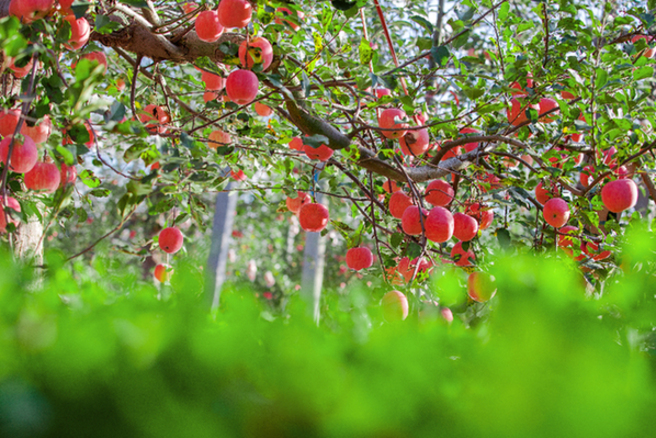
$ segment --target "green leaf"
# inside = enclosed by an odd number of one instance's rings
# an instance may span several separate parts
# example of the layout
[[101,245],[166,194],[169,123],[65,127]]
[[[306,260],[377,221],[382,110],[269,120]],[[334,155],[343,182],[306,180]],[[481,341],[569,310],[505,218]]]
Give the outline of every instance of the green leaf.
[[433,32],[434,32],[432,23],[429,21],[424,17],[418,15],[414,15],[409,18],[424,28],[429,34],[433,34]]
[[447,47],[445,46],[440,46],[431,48],[431,55],[437,66],[445,67],[451,55]]
[[596,73],[595,88],[599,89],[603,87],[608,81],[608,76],[607,71],[601,68],[596,69]]
[[366,65],[372,60],[373,56],[373,51],[368,41],[364,39],[362,39],[359,45],[359,49],[360,65]]
[[501,22],[506,21],[509,11],[510,7],[510,3],[509,1],[504,3],[500,6],[498,13],[498,17]]
[[643,79],[651,77],[655,76],[654,75],[654,68],[650,66],[644,66],[637,69],[633,72],[633,79],[637,81]]

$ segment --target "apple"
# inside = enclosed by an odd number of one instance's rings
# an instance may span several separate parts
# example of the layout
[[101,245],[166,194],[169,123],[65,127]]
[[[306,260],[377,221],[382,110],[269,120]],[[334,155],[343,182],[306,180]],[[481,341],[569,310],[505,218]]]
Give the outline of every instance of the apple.
[[382,186],[384,191],[388,193],[394,193],[400,190],[401,190],[398,186],[395,180],[388,180],[384,182]]
[[396,268],[396,272],[401,276],[402,276],[406,283],[411,281],[416,268],[417,274],[424,273],[429,273],[433,266],[431,262],[422,257],[422,259],[416,258],[411,261],[408,257],[403,257],[399,262]]
[[382,87],[378,87],[373,90],[373,93],[377,100],[385,96],[391,95],[391,90],[387,88]]
[[454,261],[456,266],[465,267],[473,266],[472,260],[475,260],[475,256],[474,252],[469,248],[466,252],[463,248],[463,242],[458,242],[453,246],[450,256]]
[[356,247],[348,250],[346,254],[346,262],[348,267],[353,270],[358,271],[369,268],[373,265],[374,258],[372,253],[370,249],[365,247]]
[[185,14],[189,14],[196,10],[199,6],[197,3],[193,2],[186,2],[181,6]]
[[243,181],[247,180],[247,177],[243,171],[241,169],[236,172],[232,170],[230,172],[231,177],[235,180],[238,181]]
[[590,182],[590,178],[593,178],[595,173],[595,169],[593,165],[589,165],[584,167],[580,174],[580,175],[579,179],[582,186],[587,187],[589,186]]
[[270,116],[273,112],[273,111],[270,107],[259,102],[254,102],[253,107],[255,111],[258,115],[262,117],[266,117]]
[[527,115],[527,110],[532,109],[539,110],[539,105],[536,104],[526,105],[522,103],[514,97],[511,101],[511,107],[507,109],[507,117],[510,124],[514,126],[518,126],[530,120]]
[[16,60],[15,58],[11,58],[11,61],[8,69],[12,70],[13,74],[16,78],[23,78],[27,76],[30,72],[32,68],[33,64],[33,60],[31,58],[25,66],[21,67],[16,66],[15,62]]
[[561,228],[566,224],[570,216],[570,211],[567,202],[560,198],[552,198],[545,203],[543,209],[543,217],[547,223],[555,228]]
[[487,273],[475,271],[470,274],[468,278],[468,294],[471,299],[477,302],[485,302],[491,299],[496,294],[495,278]]
[[[449,149],[443,157],[441,161],[447,160],[448,159],[453,158],[461,154],[462,147],[458,146]],[[437,144],[437,149],[438,151],[442,149],[441,144],[451,141],[452,140],[445,140],[442,142]]]
[[[462,128],[459,132],[459,133],[464,134],[480,134],[480,131],[476,129],[468,127],[464,128]],[[469,143],[464,145],[464,148],[466,152],[470,152],[472,151],[477,147],[479,143]]]
[[421,129],[419,130],[413,130],[407,131],[407,133],[399,138],[400,147],[403,154],[411,156],[418,156],[422,155],[429,150],[429,134],[427,129]]
[[241,65],[246,68],[251,69],[256,65],[262,65],[262,71],[267,70],[271,64],[273,59],[273,50],[271,45],[267,39],[261,37],[257,37],[249,41],[247,40],[242,41],[239,48],[238,53]]
[[201,79],[205,84],[206,90],[211,91],[217,91],[222,90],[225,86],[226,81],[223,77],[203,70],[201,73]]
[[44,191],[47,193],[54,193],[60,185],[61,177],[60,169],[54,163],[37,162],[29,172],[25,173],[24,182],[27,189],[38,191]]
[[406,114],[403,110],[395,108],[387,108],[381,114],[379,120],[379,127],[385,129],[397,129],[392,131],[381,131],[382,135],[388,138],[399,138],[405,135],[407,131],[406,128],[410,125],[401,122],[407,118]]
[[407,318],[409,311],[409,306],[408,301],[405,295],[399,291],[395,290],[387,293],[382,297],[381,303],[385,319],[390,322],[404,320]]
[[259,80],[253,71],[242,69],[231,72],[226,81],[226,91],[230,100],[240,105],[244,105],[248,104],[254,100],[258,92],[259,86]]
[[405,210],[401,219],[402,223],[402,228],[405,233],[409,235],[418,235],[422,234],[422,221],[420,217],[420,214],[423,216],[424,224],[429,213],[425,210],[421,208],[421,214],[419,206],[412,205]]
[[289,211],[295,214],[298,214],[300,209],[304,204],[311,203],[311,197],[306,193],[298,190],[296,198],[287,197],[286,201],[286,205]]
[[[95,141],[95,135],[93,130],[87,121],[85,121],[84,124],[89,136],[89,140],[84,144],[89,148],[90,148],[94,145]],[[64,136],[62,142],[63,145],[73,144],[74,142],[71,137],[67,135],[65,129],[63,132]]]
[[91,32],[91,28],[88,21],[83,17],[76,19],[75,15],[69,15],[63,19],[68,21],[71,27],[71,36],[66,47],[72,50],[78,50],[88,43]]
[[331,158],[334,152],[331,148],[324,144],[323,144],[317,148],[313,148],[312,146],[308,145],[304,145],[304,152],[310,159],[317,160],[324,162]]
[[38,145],[45,143],[48,139],[52,131],[53,126],[49,115],[45,115],[42,120],[38,121],[34,126],[30,126],[27,122],[23,123],[21,130],[21,134],[28,136]]
[[5,216],[5,202],[4,198],[0,195],[0,232],[4,233],[6,231],[7,219],[10,221],[8,222],[18,226],[19,220],[11,217],[9,210],[13,210],[20,213],[21,209],[20,205],[16,199],[7,195],[6,202],[7,211]]
[[609,250],[600,251],[599,244],[593,242],[589,242],[587,241],[582,243],[581,248],[584,254],[596,261],[604,260],[612,255],[612,252]]
[[[17,138],[14,144],[10,161],[10,170],[17,173],[27,173],[34,167],[38,160],[38,150],[36,145],[32,139],[27,136],[23,136],[24,140],[22,141]],[[6,165],[9,151],[9,147],[13,137],[13,134],[4,138],[0,143],[0,162]]]
[[64,187],[67,183],[74,183],[77,177],[77,170],[75,166],[68,166],[64,163],[62,163],[60,173],[60,187]]
[[477,202],[466,206],[465,214],[467,214],[471,216],[478,221],[479,230],[483,230],[489,227],[493,221],[494,217],[494,211],[484,206]]
[[14,134],[17,125],[20,118],[21,112],[17,110],[4,110],[0,112],[0,136],[5,137],[9,136]]
[[558,247],[565,248],[573,246],[573,240],[571,236],[575,236],[578,231],[577,227],[568,225],[563,227],[558,230]]
[[[653,41],[654,37],[653,36],[641,35],[636,35],[632,37],[631,41],[634,45],[638,40],[644,39],[648,46],[650,44],[649,43]],[[643,56],[647,58],[652,58],[656,52],[656,49],[651,48],[644,50]]]
[[155,279],[162,283],[168,282],[172,276],[174,271],[168,264],[158,264],[154,270],[154,275]]
[[219,19],[219,15],[217,11],[212,10],[200,12],[196,18],[194,25],[197,36],[202,41],[209,43],[216,42],[224,32],[224,28]]
[[392,194],[390,198],[389,205],[390,214],[397,219],[401,219],[405,210],[413,204],[412,198],[401,191],[397,191]]
[[458,239],[462,241],[469,241],[474,238],[477,234],[479,226],[475,218],[466,214],[462,213],[457,213],[453,215],[454,228],[453,229],[453,235]]
[[227,133],[221,130],[215,130],[210,133],[208,140],[208,147],[212,149],[216,149],[217,147],[222,146],[229,145],[231,142],[231,136]]
[[217,10],[219,22],[226,28],[245,28],[251,20],[252,14],[252,5],[246,0],[221,0]]
[[[169,123],[171,119],[168,113],[164,107],[153,104],[148,104],[139,114],[139,120],[144,123],[147,131],[152,134],[162,134],[168,132],[168,130],[165,125]],[[152,121],[156,123],[147,123]]]
[[[276,18],[275,21],[276,24],[282,24],[284,23],[291,27],[295,32],[301,27],[291,20],[282,18]],[[276,9],[276,12],[286,17],[292,15],[292,11],[285,7],[280,7]],[[297,11],[296,14],[299,21],[304,19],[304,13],[300,11]]]
[[[554,99],[548,98],[542,98],[539,103],[539,114],[541,115],[558,107],[558,103]],[[551,123],[555,120],[546,115],[545,116],[541,116],[538,120],[543,123]],[[552,114],[554,113],[550,113],[550,115]]]
[[169,227],[162,230],[159,235],[158,242],[160,248],[167,253],[172,254],[178,252],[182,248],[183,244],[184,237],[180,230],[176,227]]
[[448,241],[453,236],[454,230],[454,218],[449,210],[448,210],[443,207],[437,206],[430,210],[429,214],[424,220],[424,224],[426,232],[426,238],[433,242],[442,243]]
[[557,189],[555,186],[548,190],[544,188],[542,181],[538,183],[535,189],[535,193],[536,199],[541,205],[545,205],[547,201],[557,195]]
[[452,201],[455,193],[452,186],[447,182],[443,180],[434,180],[426,187],[425,198],[426,202],[434,206],[440,206],[444,207],[449,205]]
[[634,181],[630,179],[619,179],[605,184],[601,191],[601,195],[602,201],[605,207],[612,212],[618,213],[628,209],[634,207],[637,202],[638,196],[638,188]]
[[55,0],[11,0],[9,7],[9,14],[14,16],[26,23],[30,23],[36,20],[46,17],[55,7]]
[[329,211],[324,205],[317,203],[306,203],[301,206],[298,214],[300,225],[303,230],[310,232],[320,232],[325,228],[329,220]]
[[289,146],[291,149],[299,151],[303,151],[304,147],[302,139],[299,137],[295,137],[290,141]]
[[81,59],[87,59],[91,61],[94,61],[104,66],[104,70],[106,73],[108,66],[106,56],[103,52],[97,51],[83,55]]
[[205,103],[207,103],[216,99],[219,97],[219,93],[212,91],[205,91],[203,95],[203,99]]

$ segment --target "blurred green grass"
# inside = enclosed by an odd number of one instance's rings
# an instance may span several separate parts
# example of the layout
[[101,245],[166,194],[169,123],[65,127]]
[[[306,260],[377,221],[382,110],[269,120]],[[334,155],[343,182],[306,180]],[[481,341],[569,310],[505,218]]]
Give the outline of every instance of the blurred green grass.
[[630,233],[624,253],[626,271],[607,277],[603,291],[587,296],[578,267],[558,258],[515,254],[495,258],[489,270],[496,277],[498,292],[488,304],[467,303],[464,285],[453,275],[434,275],[429,290],[462,315],[449,325],[435,312],[419,313],[419,300],[413,298],[411,315],[404,323],[385,323],[378,305],[380,298],[362,283],[351,283],[346,292],[325,295],[322,325],[316,327],[295,295],[282,313],[271,313],[249,289],[233,285],[224,290],[221,310],[212,316],[204,306],[202,274],[195,263],[180,261],[170,287],[163,289],[136,280],[139,275],[126,269],[112,276],[111,260],[96,259],[92,270],[79,264],[66,268],[56,254],[49,254],[50,269],[36,285],[32,269],[16,266],[6,254],[0,255],[0,264],[7,267],[0,277],[0,436],[5,437],[495,437],[651,437],[655,404],[653,328],[656,317],[653,236],[642,228]]

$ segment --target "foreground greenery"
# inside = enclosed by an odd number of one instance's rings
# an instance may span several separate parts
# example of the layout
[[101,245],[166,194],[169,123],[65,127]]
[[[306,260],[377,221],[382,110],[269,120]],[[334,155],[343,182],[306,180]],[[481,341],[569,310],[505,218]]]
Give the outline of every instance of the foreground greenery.
[[[171,285],[160,289],[97,257],[92,268],[58,264],[56,253],[49,256],[50,270],[36,282],[31,270],[15,266],[7,255],[0,256],[3,273],[0,277],[0,437],[357,437],[458,436],[526,437],[649,437],[656,405],[652,327],[656,313],[653,238],[646,230],[633,230],[622,254],[624,270],[610,277],[603,291],[587,296],[579,269],[554,254],[540,258],[515,255],[494,259],[498,290],[495,298],[485,306],[468,304],[459,277],[435,272],[429,292],[453,308],[457,318],[450,324],[412,300],[411,316],[402,323],[385,322],[378,308],[379,294],[354,281],[342,292],[326,292],[323,320],[319,328],[307,317],[302,304],[294,295],[284,311],[259,302],[251,291],[234,286],[224,292],[221,312],[210,316],[202,298],[202,277],[192,263],[179,262]],[[474,309],[480,317],[471,319]]]

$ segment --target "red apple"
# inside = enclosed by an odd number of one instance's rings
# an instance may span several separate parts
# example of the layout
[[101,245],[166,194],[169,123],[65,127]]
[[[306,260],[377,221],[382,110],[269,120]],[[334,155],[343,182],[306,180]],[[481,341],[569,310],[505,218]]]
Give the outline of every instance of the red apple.
[[262,65],[262,71],[267,70],[271,64],[273,59],[273,50],[271,45],[267,39],[261,37],[257,37],[249,41],[245,40],[241,43],[238,53],[242,67],[250,69],[257,65]]
[[243,181],[247,180],[247,177],[243,171],[241,169],[236,172],[232,170],[230,172],[231,177],[235,180],[238,181]]
[[472,261],[475,260],[475,256],[474,252],[469,248],[466,252],[463,248],[463,242],[458,242],[453,246],[451,253],[451,257],[454,261],[456,266],[465,267],[471,266],[473,265]]
[[415,156],[420,156],[430,149],[429,142],[429,134],[427,129],[422,129],[418,130],[409,130],[406,134],[399,138],[401,150],[404,155]]
[[290,211],[295,214],[298,214],[301,207],[305,204],[311,203],[311,197],[304,192],[298,191],[297,193],[297,197],[295,198],[288,197],[286,200],[286,205],[289,210]]
[[182,248],[183,244],[184,237],[180,230],[176,227],[169,227],[162,230],[159,235],[158,242],[160,248],[164,251],[170,254],[176,253]]
[[432,208],[424,222],[426,233],[426,238],[434,242],[441,243],[448,241],[453,236],[454,230],[454,218],[449,210],[439,206]]
[[71,29],[71,36],[66,47],[72,50],[77,50],[83,47],[89,41],[91,30],[91,28],[86,18],[82,17],[76,19],[75,15],[69,15],[63,19],[70,23]]
[[244,105],[248,104],[254,100],[257,94],[259,87],[259,81],[256,74],[249,70],[241,69],[231,72],[226,81],[226,91],[230,100],[240,105]]
[[[548,98],[542,98],[539,103],[539,114],[541,115],[553,109],[558,108],[558,103],[554,99]],[[550,113],[549,115],[541,116],[539,119],[540,122],[545,123],[551,123],[555,120],[551,118],[550,119],[550,115],[555,113]]]
[[365,247],[356,247],[348,250],[346,254],[346,262],[348,267],[353,270],[358,271],[369,268],[373,265],[374,258],[372,253],[370,249]]
[[[468,127],[466,128],[462,128],[459,132],[459,133],[464,134],[480,134],[479,130],[472,128]],[[479,143],[469,143],[464,145],[464,148],[466,152],[470,152],[472,151],[477,147]]]
[[324,205],[317,203],[306,203],[301,206],[298,216],[300,224],[302,229],[309,232],[320,232],[325,228],[329,220],[329,211]]
[[570,216],[570,211],[567,202],[560,198],[552,198],[545,203],[543,209],[543,217],[547,223],[555,228],[561,228],[566,224]]
[[479,225],[475,218],[465,214],[461,213],[457,213],[453,215],[454,226],[453,235],[458,239],[462,241],[469,241],[475,237],[478,231]]
[[201,73],[201,79],[205,84],[206,90],[213,91],[217,91],[222,90],[225,86],[226,81],[223,77],[203,70]]
[[172,276],[174,271],[169,265],[165,264],[158,264],[154,270],[154,275],[155,279],[162,283],[168,282]]
[[273,111],[270,107],[259,102],[255,102],[253,105],[255,111],[258,115],[262,117],[266,117],[270,116],[273,112]]
[[605,184],[601,191],[602,202],[607,209],[614,213],[618,213],[628,209],[634,207],[637,202],[638,196],[638,188],[634,181],[630,179],[619,179]]
[[231,138],[229,134],[221,130],[215,130],[210,133],[208,140],[208,147],[212,149],[216,149],[217,147],[222,146],[229,145],[231,142]]
[[304,151],[309,158],[315,160],[323,161],[324,162],[331,158],[334,152],[331,148],[324,144],[323,144],[317,148],[313,148],[312,146],[308,145],[304,145]]
[[34,21],[45,17],[55,8],[55,0],[11,0],[9,7],[9,14],[17,17],[26,23],[30,23]]
[[38,191],[44,191],[47,193],[54,193],[60,185],[61,175],[59,168],[54,163],[37,162],[31,170],[24,175],[24,182],[27,189]]
[[[284,23],[291,27],[293,30],[297,31],[300,26],[291,20],[282,18],[276,18],[275,21],[276,24],[280,24]],[[280,7],[276,9],[277,13],[286,17],[292,15],[292,11],[285,7]],[[304,19],[304,13],[298,10],[296,14],[299,21]]]
[[84,55],[83,54],[82,59],[87,59],[91,61],[95,61],[104,66],[104,71],[106,72],[108,65],[107,61],[106,56],[103,52],[97,51],[96,52],[92,52]]
[[511,107],[507,109],[507,117],[510,124],[514,126],[518,126],[530,120],[527,114],[527,110],[532,109],[539,110],[539,105],[535,104],[531,105],[525,104],[514,98],[511,101]]
[[295,137],[290,141],[289,146],[291,149],[299,151],[303,151],[304,147],[302,139],[298,137]]
[[383,296],[381,303],[385,319],[389,321],[397,321],[404,320],[407,318],[409,311],[409,306],[408,301],[405,295],[399,291],[394,290],[387,293]]
[[246,0],[221,0],[217,10],[219,22],[226,28],[245,28],[251,20],[252,14],[252,5]]
[[18,67],[15,63],[16,59],[12,57],[10,61],[9,69],[12,70],[13,74],[16,78],[23,78],[27,76],[30,72],[32,68],[33,64],[33,60],[31,58],[26,65],[22,67]]
[[535,189],[536,200],[542,205],[546,204],[547,201],[557,195],[557,191],[556,187],[551,187],[550,190],[545,189],[542,181],[538,183]]
[[202,41],[209,43],[216,42],[224,31],[224,27],[220,22],[217,11],[211,10],[201,12],[196,18],[194,25],[197,36]]
[[391,95],[391,90],[387,88],[381,87],[377,88],[373,89],[374,95],[377,99],[383,98],[381,97],[385,96]]
[[0,136],[5,137],[9,136],[14,134],[17,125],[21,114],[21,112],[16,110],[4,110],[0,112]]
[[472,272],[468,278],[468,294],[472,300],[479,302],[486,302],[494,296],[496,292],[496,287],[494,284],[495,278],[487,273],[481,272]]
[[388,180],[384,182],[382,186],[384,191],[388,193],[394,193],[400,190],[401,190],[398,186],[395,180]]
[[21,134],[28,136],[38,145],[45,143],[48,139],[52,131],[52,123],[49,115],[45,115],[42,120],[38,121],[34,126],[30,126],[27,122],[23,123],[21,130]]
[[[84,144],[89,148],[90,148],[94,145],[95,141],[95,136],[94,131],[91,127],[88,121],[85,121],[84,124],[89,136],[89,140]],[[72,138],[67,135],[65,129],[63,132],[64,136],[62,142],[63,145],[73,144],[74,143],[72,139]]]
[[6,214],[7,218],[5,216],[5,202],[4,198],[0,195],[0,233],[4,233],[6,231],[7,219],[9,220],[9,223],[18,224],[19,220],[10,216],[10,210],[14,210],[16,212],[21,212],[21,208],[19,203],[15,198],[7,196],[6,200],[7,210]]
[[380,128],[389,129],[397,129],[392,131],[380,131],[387,138],[399,138],[406,134],[407,130],[406,129],[409,125],[403,122],[407,117],[405,112],[403,110],[395,108],[387,108],[380,114],[379,123]]
[[[401,219],[402,221],[402,228],[405,233],[411,235],[418,235],[422,234],[422,221],[420,217],[420,210],[418,206],[412,205],[405,210]],[[422,209],[421,212],[423,219],[424,223],[425,223],[428,213],[426,210]]]
[[573,241],[571,236],[575,236],[578,231],[578,228],[573,226],[564,226],[558,230],[559,235],[558,236],[558,246],[562,248],[569,247],[573,246]]
[[[14,144],[10,161],[10,170],[17,173],[25,173],[30,171],[34,167],[38,160],[38,152],[37,147],[33,140],[28,136],[24,136],[23,142],[17,139]],[[10,144],[13,136],[7,136],[0,143],[0,162],[6,165],[8,156]]]
[[443,180],[434,180],[427,186],[425,194],[425,201],[434,206],[448,206],[452,202],[454,195],[454,191],[451,185],[447,182]]
[[396,191],[390,198],[389,205],[389,209],[392,216],[398,219],[402,219],[404,211],[413,204],[412,198],[411,198],[402,191]]
[[[172,120],[164,107],[153,104],[149,104],[140,112],[139,117],[140,121],[145,124],[146,129],[149,133],[154,134],[156,133],[161,134],[168,132],[166,125]],[[147,123],[152,121],[156,123]]]
[[60,187],[64,187],[67,183],[74,183],[77,177],[77,170],[75,166],[68,166],[64,163],[61,163],[60,178]]

